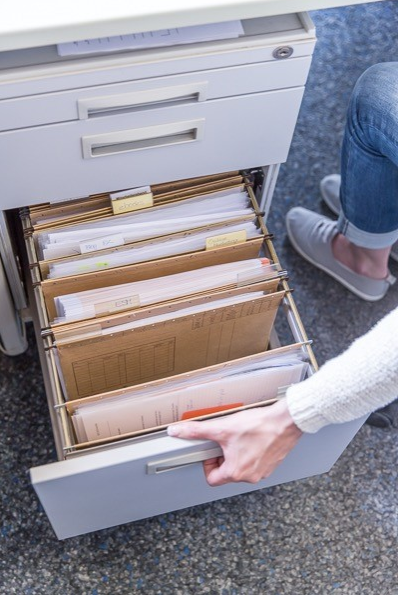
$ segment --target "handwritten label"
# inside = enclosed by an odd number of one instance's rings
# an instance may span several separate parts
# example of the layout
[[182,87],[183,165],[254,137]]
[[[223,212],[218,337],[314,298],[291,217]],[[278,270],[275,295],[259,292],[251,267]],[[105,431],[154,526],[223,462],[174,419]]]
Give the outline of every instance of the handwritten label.
[[154,206],[153,205],[153,195],[149,186],[145,186],[116,193],[110,194],[112,209],[114,214],[121,214]]
[[83,254],[114,247],[124,245],[124,239],[122,235],[118,234],[119,235],[111,235],[84,241],[79,243],[81,254]]
[[138,295],[135,295],[127,297],[105,302],[101,302],[94,305],[95,311],[95,316],[100,316],[105,314],[112,313],[124,310],[132,309],[140,307],[140,301]]
[[210,237],[206,239],[206,250],[210,250],[218,248],[225,247],[237,244],[244,243],[247,239],[247,234],[245,229],[240,231],[232,232]]

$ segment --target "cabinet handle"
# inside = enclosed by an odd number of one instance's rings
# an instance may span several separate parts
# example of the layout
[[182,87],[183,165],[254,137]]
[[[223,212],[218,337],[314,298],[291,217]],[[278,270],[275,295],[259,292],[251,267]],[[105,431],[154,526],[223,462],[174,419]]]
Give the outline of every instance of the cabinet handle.
[[218,457],[223,456],[222,448],[218,447],[208,449],[194,452],[182,455],[175,456],[160,460],[148,462],[146,466],[146,473],[149,475],[157,474],[169,471],[173,471],[205,460]]
[[150,89],[115,95],[79,99],[77,103],[79,119],[88,119],[102,116],[106,116],[170,106],[182,103],[202,102],[207,99],[208,82],[207,81],[169,87]]
[[84,159],[87,159],[132,151],[137,151],[147,149],[202,140],[203,136],[205,118],[192,121],[178,122],[137,129],[133,129],[82,137],[82,147]]

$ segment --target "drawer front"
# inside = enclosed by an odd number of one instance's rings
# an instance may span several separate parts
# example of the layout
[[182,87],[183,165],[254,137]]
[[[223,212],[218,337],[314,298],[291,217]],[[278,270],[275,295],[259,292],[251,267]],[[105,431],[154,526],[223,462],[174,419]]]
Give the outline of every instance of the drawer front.
[[361,426],[363,419],[325,428],[315,435],[306,434],[272,476],[256,485],[240,483],[217,487],[209,487],[205,480],[201,462],[189,463],[193,456],[197,461],[214,456],[215,444],[210,442],[190,442],[164,436],[145,441],[139,444],[126,446],[32,469],[31,474],[32,482],[57,536],[61,539],[184,508],[322,473],[329,470]]
[[1,209],[24,205],[28,201],[32,203],[77,197],[95,193],[180,179],[283,162],[286,160],[303,93],[303,87],[217,100],[196,104],[141,111],[133,113],[9,132],[0,134],[0,151],[4,156],[3,160]]
[[308,56],[278,61],[273,61],[171,76],[87,88],[75,89],[68,91],[42,94],[0,101],[0,131],[4,131],[81,119],[87,119],[142,109],[156,108],[159,104],[170,105],[203,102],[213,99],[300,86],[305,84],[310,66],[311,58]]
[[56,48],[51,46],[15,52],[3,52],[0,67],[0,99],[9,99],[111,84],[195,72],[276,61],[274,53],[279,47],[290,46],[293,51],[290,61],[302,57],[312,55],[315,43],[315,32],[313,23],[306,13],[251,19],[243,22],[245,34],[239,38],[123,52],[86,56],[76,59],[61,58],[57,55]]

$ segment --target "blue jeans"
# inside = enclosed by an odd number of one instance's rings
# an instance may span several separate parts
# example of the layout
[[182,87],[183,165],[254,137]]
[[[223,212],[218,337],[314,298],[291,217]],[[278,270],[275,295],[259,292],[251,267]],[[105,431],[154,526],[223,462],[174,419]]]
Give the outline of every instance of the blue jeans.
[[342,209],[338,222],[338,229],[350,241],[358,246],[376,249],[389,247],[398,240],[398,62],[376,64],[369,68],[359,79],[352,94],[349,106],[341,156],[341,189],[340,194]]

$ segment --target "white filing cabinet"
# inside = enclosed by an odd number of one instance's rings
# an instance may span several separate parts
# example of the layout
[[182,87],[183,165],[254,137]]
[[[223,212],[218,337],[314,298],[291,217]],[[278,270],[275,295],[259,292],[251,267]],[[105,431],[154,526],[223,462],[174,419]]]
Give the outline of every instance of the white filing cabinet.
[[[279,164],[286,161],[316,40],[313,26],[306,13],[243,20],[245,35],[237,39],[78,58],[59,58],[53,46],[2,53],[0,76],[0,149],[1,159],[0,226],[2,266],[0,270],[0,336],[10,355],[24,349],[17,311],[23,311],[28,300],[32,317],[37,319],[30,289],[19,280],[16,210],[30,204],[71,199],[97,193],[234,170],[262,168],[264,179],[259,197],[264,211],[268,210]],[[39,344],[51,417],[60,461],[31,470],[32,482],[59,539],[328,471],[360,426],[360,421],[324,429],[315,436],[305,436],[272,477],[255,486],[240,483],[211,489],[204,480],[200,462],[218,450],[217,445],[205,441],[191,442],[174,439],[161,432],[83,451],[65,449],[65,426],[58,409],[60,389],[50,351],[46,351],[40,337],[39,319]],[[296,340],[307,339],[299,322],[289,314]]]

